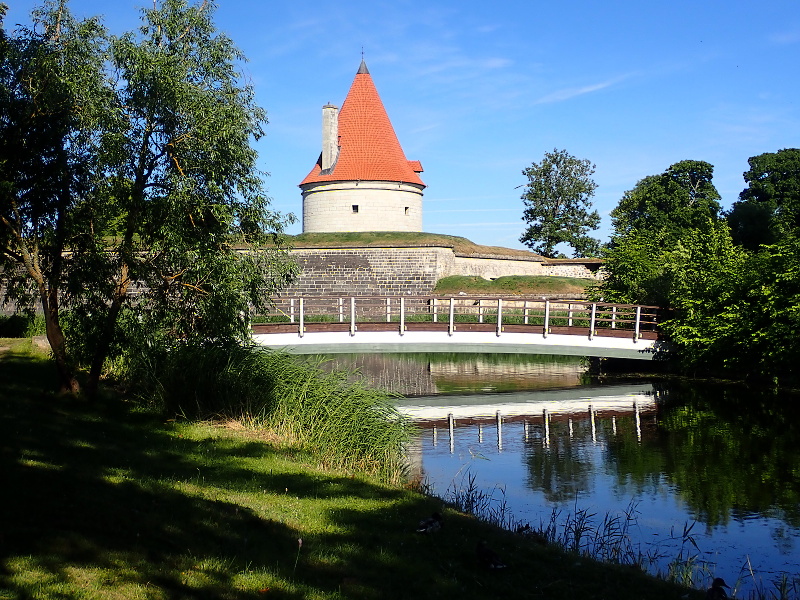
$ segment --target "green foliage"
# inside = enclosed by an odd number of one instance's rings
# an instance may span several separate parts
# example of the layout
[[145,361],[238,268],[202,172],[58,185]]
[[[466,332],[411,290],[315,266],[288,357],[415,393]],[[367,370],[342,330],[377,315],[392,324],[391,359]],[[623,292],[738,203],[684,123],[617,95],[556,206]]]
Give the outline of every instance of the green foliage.
[[748,187],[742,191],[728,216],[733,230],[736,242],[751,250],[756,250],[759,246],[776,243],[782,236],[800,233],[800,149],[784,149],[773,153],[765,153],[747,159],[751,168],[743,174]]
[[611,241],[604,250],[605,266],[608,276],[603,283],[590,293],[593,297],[615,302],[639,303],[668,307],[673,303],[670,263],[675,261],[683,239],[707,232],[712,235],[719,219],[719,195],[712,183],[713,166],[703,161],[684,160],[670,166],[664,173],[646,177],[638,182],[633,189],[626,192],[616,208],[611,211],[614,230]]
[[798,383],[796,369],[800,356],[796,340],[800,330],[800,246],[795,238],[789,238],[776,245],[763,247],[759,253],[750,253],[734,244],[726,225],[719,224],[709,231],[696,231],[684,237],[677,249],[665,255],[664,279],[667,283],[667,298],[674,316],[662,324],[662,330],[670,339],[682,368],[693,373],[721,374],[737,378],[749,377],[794,385]]
[[589,290],[589,296],[596,300],[619,303],[641,304],[664,307],[669,306],[669,283],[663,254],[665,233],[633,230],[627,234],[615,237],[613,243],[604,250],[606,278],[597,286]]
[[109,84],[103,71],[106,57],[106,38],[104,30],[96,19],[75,20],[64,3],[50,0],[33,12],[34,28],[22,28],[10,35],[3,31],[3,51],[0,69],[0,161],[0,281],[6,285],[6,300],[16,303],[18,308],[31,310],[36,299],[40,301],[48,326],[48,335],[59,372],[60,388],[64,391],[76,392],[78,387],[59,320],[61,310],[69,307],[85,286],[85,274],[65,259],[65,252],[87,236],[87,222],[75,218],[76,208],[92,188],[94,174],[99,167],[99,130],[111,113]]
[[[612,214],[616,228],[612,242],[605,252],[608,278],[590,293],[607,301],[655,304],[672,309],[672,317],[661,326],[668,337],[680,368],[689,372],[765,379],[772,382],[797,383],[796,368],[800,356],[795,339],[800,332],[800,245],[791,221],[794,210],[794,152],[784,151],[751,158],[751,170],[746,176],[750,186],[726,222],[717,219],[717,196],[710,181],[711,167],[693,170],[702,177],[686,176],[686,164],[705,165],[694,161],[682,161],[660,176],[646,178],[626,195]],[[728,222],[737,227],[732,234]]]
[[259,428],[267,428],[311,451],[331,467],[372,473],[390,480],[398,480],[404,473],[404,447],[412,430],[409,422],[396,411],[387,393],[367,387],[361,379],[353,379],[349,373],[339,371],[325,372],[312,362],[305,362],[281,353],[270,352],[251,347],[217,345],[195,346],[179,345],[167,351],[143,348],[139,356],[133,356],[123,377],[136,384],[139,393],[169,415],[179,414],[194,419],[220,417],[238,420]]
[[733,245],[729,229],[723,221],[705,230],[688,230],[674,251],[668,253],[665,270],[669,284],[668,291],[669,306],[673,309],[673,317],[661,325],[662,329],[679,348],[681,361],[688,368],[722,370],[741,358],[742,345],[748,345],[750,340],[743,327],[740,302],[743,288],[743,275],[747,258],[742,249]]
[[586,234],[590,231],[599,228],[600,218],[597,211],[591,211],[591,199],[597,186],[591,178],[595,171],[595,166],[587,159],[578,159],[563,150],[556,149],[552,152],[547,152],[540,163],[534,163],[522,172],[529,180],[522,198],[525,208],[522,219],[529,226],[519,240],[537,253],[551,258],[556,256],[556,245],[565,243],[573,247],[575,257],[596,256],[600,243]]
[[743,325],[739,335],[747,341],[738,345],[740,351],[736,365],[740,370],[746,370],[769,380],[776,384],[782,382],[792,385],[800,383],[797,373],[797,366],[800,362],[800,346],[796,343],[800,332],[800,240],[795,237],[787,237],[778,244],[765,247],[762,252],[750,256],[746,269],[748,277],[739,308]]
[[[266,113],[256,104],[252,87],[244,83],[236,67],[243,55],[225,35],[217,33],[212,22],[213,2],[193,6],[183,0],[165,0],[144,11],[140,31],[109,38],[96,19],[74,21],[64,3],[52,0],[34,12],[35,28],[12,34],[0,75],[3,158],[1,247],[9,298],[26,307],[40,299],[48,322],[48,335],[62,374],[62,389],[77,391],[74,365],[89,367],[89,394],[93,393],[107,360],[124,344],[127,331],[154,341],[164,339],[243,340],[248,334],[247,313],[267,307],[270,296],[290,278],[296,269],[286,253],[281,232],[287,219],[269,210],[251,141],[262,136]],[[68,339],[61,321],[69,310]]]
[[719,201],[720,197],[712,182],[713,166],[703,161],[683,160],[670,166],[663,174],[646,177],[638,182],[634,188],[626,192],[617,207],[611,211],[612,222],[615,236],[625,235],[633,231],[670,232],[673,239],[679,239],[683,230],[704,227],[709,220],[717,220],[720,209]]
[[38,314],[22,314],[19,313],[11,315],[4,315],[0,316],[0,337],[13,338],[20,338],[36,336],[45,334],[45,325],[43,316]]
[[725,215],[731,229],[734,242],[747,250],[756,251],[763,245],[773,244],[778,240],[778,236],[773,227],[773,219],[775,212],[775,207],[769,202],[762,203],[749,201],[745,202],[735,202],[730,212]]

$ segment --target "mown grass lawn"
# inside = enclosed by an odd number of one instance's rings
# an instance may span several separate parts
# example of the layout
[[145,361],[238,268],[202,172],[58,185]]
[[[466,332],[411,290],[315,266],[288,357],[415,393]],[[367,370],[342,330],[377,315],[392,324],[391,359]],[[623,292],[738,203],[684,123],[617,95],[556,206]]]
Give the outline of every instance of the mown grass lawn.
[[[413,533],[417,521],[443,507],[440,501],[401,486],[391,486],[354,474],[321,470],[314,456],[282,443],[268,434],[221,423],[194,423],[168,419],[114,396],[94,406],[50,395],[53,365],[23,348],[2,351],[0,363],[0,599],[35,598],[210,598],[233,599],[260,598],[699,598],[703,595],[644,575],[635,568],[603,565],[492,527],[445,507],[443,531],[428,536]],[[483,538],[510,563],[507,569],[494,571],[479,569],[474,547]]]

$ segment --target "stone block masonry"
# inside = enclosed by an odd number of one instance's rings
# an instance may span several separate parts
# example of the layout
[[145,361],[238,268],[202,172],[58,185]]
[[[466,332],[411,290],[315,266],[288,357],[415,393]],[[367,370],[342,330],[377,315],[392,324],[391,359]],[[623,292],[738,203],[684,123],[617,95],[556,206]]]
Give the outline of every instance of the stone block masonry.
[[296,282],[285,290],[281,296],[368,296],[421,295],[430,294],[439,278],[441,255],[452,250],[441,248],[341,248],[319,249],[294,249],[291,253],[302,269]]
[[297,248],[290,251],[302,270],[295,283],[283,290],[280,296],[377,296],[430,295],[439,279],[453,275],[480,276],[488,279],[512,275],[540,275],[599,278],[596,261],[555,261],[551,263],[536,255],[527,258],[494,256],[457,256],[451,247],[352,247],[348,248]]

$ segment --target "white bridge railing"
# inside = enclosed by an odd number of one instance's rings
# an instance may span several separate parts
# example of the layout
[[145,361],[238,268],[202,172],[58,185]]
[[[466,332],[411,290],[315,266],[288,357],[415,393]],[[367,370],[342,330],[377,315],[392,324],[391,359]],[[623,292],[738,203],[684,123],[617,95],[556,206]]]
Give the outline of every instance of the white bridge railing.
[[394,331],[402,337],[409,331],[446,331],[450,337],[460,331],[493,332],[498,338],[505,333],[538,333],[545,339],[551,334],[582,335],[591,340],[596,336],[625,337],[635,342],[641,339],[656,339],[659,311],[658,307],[570,300],[541,300],[516,297],[492,298],[466,296],[448,297],[423,296],[351,297],[291,297],[276,300],[272,312],[254,319],[253,332],[259,334],[294,333],[301,338],[310,332],[347,332],[353,337],[360,331]]

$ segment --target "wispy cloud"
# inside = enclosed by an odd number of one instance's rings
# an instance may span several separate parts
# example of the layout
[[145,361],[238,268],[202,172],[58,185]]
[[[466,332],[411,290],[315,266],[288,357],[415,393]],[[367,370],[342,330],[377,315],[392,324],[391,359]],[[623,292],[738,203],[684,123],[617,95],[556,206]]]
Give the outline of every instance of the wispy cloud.
[[762,102],[754,105],[736,103],[726,104],[716,106],[712,117],[707,124],[714,130],[713,137],[717,143],[722,145],[737,144],[744,142],[752,146],[766,144],[775,131],[791,131],[797,127],[797,119],[793,111],[775,102]]
[[778,45],[788,45],[800,42],[800,29],[796,29],[792,31],[786,31],[775,33],[769,36],[769,41]]
[[536,100],[533,104],[542,104],[560,102],[574,98],[583,95],[599,91],[610,87],[617,84],[629,77],[626,75],[617,77],[601,82],[580,87],[575,87],[565,88],[545,95]]
[[476,28],[475,32],[482,34],[489,34],[493,33],[498,30],[502,29],[502,26],[499,24],[485,24]]
[[430,60],[417,62],[417,72],[419,77],[445,73],[448,77],[467,78],[472,79],[480,77],[483,72],[505,68],[512,64],[511,60],[499,57],[472,57],[460,55],[438,60]]
[[442,126],[442,123],[431,123],[433,124],[428,124],[417,127],[412,129],[409,133],[416,135],[422,133],[429,131],[434,130]]

